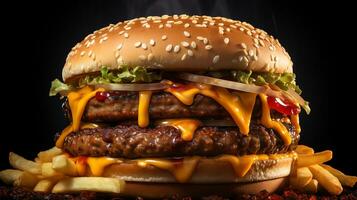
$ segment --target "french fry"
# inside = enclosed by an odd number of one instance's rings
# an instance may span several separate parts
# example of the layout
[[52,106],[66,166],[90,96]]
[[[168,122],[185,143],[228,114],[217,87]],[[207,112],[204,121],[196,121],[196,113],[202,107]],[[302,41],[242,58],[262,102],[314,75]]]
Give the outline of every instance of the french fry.
[[10,152],[9,155],[9,161],[12,167],[16,168],[14,169],[19,169],[25,171],[26,171],[32,174],[41,174],[41,166],[40,164],[26,159],[12,152]]
[[297,166],[298,168],[302,167],[306,167],[317,164],[321,164],[328,161],[332,159],[332,151],[327,150],[325,151],[320,152],[310,155],[308,155],[300,154],[297,159]]
[[39,181],[36,185],[33,190],[37,192],[45,192],[47,193],[51,191],[53,187],[58,181],[58,179],[54,179],[48,178],[50,179],[44,179]]
[[12,185],[15,181],[17,179],[22,175],[23,171],[11,169],[5,169],[7,170],[0,171],[0,180],[2,180],[5,184]]
[[125,182],[116,178],[93,177],[76,177],[74,178],[69,178],[61,180],[53,187],[52,192],[55,193],[62,193],[73,192],[86,191],[105,192],[116,193],[120,193],[123,189],[125,185]]
[[52,168],[57,171],[66,175],[71,176],[76,176],[77,174],[76,165],[73,161],[69,159],[64,155],[61,155],[53,157],[52,162]]
[[325,188],[329,193],[333,195],[337,195],[341,193],[343,190],[343,188],[341,184],[338,179],[334,176],[328,171],[319,165],[311,165],[313,166],[309,166],[310,171],[312,172],[313,176],[323,188]]
[[321,164],[321,166],[327,170],[333,175],[338,178],[342,185],[352,187],[356,184],[357,180],[357,178],[356,176],[352,176],[346,175],[340,171],[330,166],[325,164]]
[[28,172],[25,171],[15,180],[13,185],[16,186],[20,186],[32,189],[37,183],[38,182],[38,178],[34,175]]
[[43,163],[41,166],[42,172],[42,176],[47,177],[59,176],[63,175],[52,168],[52,163],[50,162],[48,163]]
[[312,179],[303,189],[303,191],[313,193],[317,193],[318,187],[318,181],[316,179]]
[[314,150],[311,148],[307,146],[303,145],[298,145],[296,149],[295,148],[295,152],[297,152],[299,154],[305,154],[310,155],[314,154]]
[[306,167],[301,167],[303,168],[298,168],[295,173],[290,176],[289,179],[290,184],[293,188],[301,190],[312,180],[312,174],[308,168]]
[[56,147],[54,147],[48,150],[39,152],[37,156],[38,156],[39,160],[42,162],[51,162],[53,157],[54,157],[63,153],[62,150]]

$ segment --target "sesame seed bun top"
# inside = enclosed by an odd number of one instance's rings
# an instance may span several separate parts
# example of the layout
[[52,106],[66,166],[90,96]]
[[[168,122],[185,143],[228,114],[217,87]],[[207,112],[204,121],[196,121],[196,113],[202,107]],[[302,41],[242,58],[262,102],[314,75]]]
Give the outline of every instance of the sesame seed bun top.
[[124,65],[130,67],[141,66],[152,69],[161,69],[167,71],[184,71],[188,72],[228,70],[250,70],[260,72],[273,72],[277,73],[292,72],[292,62],[288,54],[278,41],[264,31],[256,28],[247,23],[220,17],[176,15],[172,16],[165,15],[160,17],[154,16],[137,18],[105,27],[89,35],[81,42],[76,45],[68,55],[62,74],[64,81],[83,74],[99,71],[103,65],[112,70],[118,69]]

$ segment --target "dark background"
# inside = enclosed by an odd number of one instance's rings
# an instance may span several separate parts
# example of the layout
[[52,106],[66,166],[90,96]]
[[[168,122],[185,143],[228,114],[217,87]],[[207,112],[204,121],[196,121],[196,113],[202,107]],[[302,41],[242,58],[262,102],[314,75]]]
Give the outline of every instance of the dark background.
[[[223,16],[248,22],[259,28],[263,29],[277,38],[291,55],[298,83],[303,90],[303,97],[310,101],[312,110],[311,115],[301,114],[302,133],[301,143],[314,147],[317,151],[329,149],[334,150],[334,157],[331,164],[347,173],[357,175],[355,157],[356,148],[355,142],[357,133],[354,129],[353,117],[346,117],[345,111],[354,112],[353,99],[349,98],[347,93],[339,93],[340,87],[337,83],[343,73],[338,66],[332,64],[337,57],[332,57],[327,54],[328,49],[332,50],[338,46],[330,40],[332,33],[324,30],[330,25],[324,14],[324,9],[319,5],[314,5],[301,1],[297,2],[265,0],[259,1],[199,0],[184,0],[180,1],[166,0],[130,0],[126,1],[77,1],[49,1],[45,3],[19,3],[2,7],[8,10],[2,14],[2,19],[1,62],[1,78],[3,91],[1,97],[2,125],[0,143],[0,169],[9,167],[7,159],[8,151],[14,151],[28,158],[34,158],[37,152],[54,146],[53,135],[67,125],[63,117],[60,102],[57,97],[49,97],[48,92],[52,79],[61,77],[61,71],[68,53],[73,46],[87,35],[95,30],[113,23],[140,16],[184,13],[202,15]],[[352,87],[344,80],[342,88]]]

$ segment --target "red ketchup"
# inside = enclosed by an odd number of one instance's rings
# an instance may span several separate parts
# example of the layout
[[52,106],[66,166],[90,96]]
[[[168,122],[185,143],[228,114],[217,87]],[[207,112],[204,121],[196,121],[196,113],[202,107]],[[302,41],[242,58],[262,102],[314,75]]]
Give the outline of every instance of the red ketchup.
[[283,114],[288,115],[295,115],[299,113],[300,113],[301,109],[299,107],[288,101],[285,101],[278,98],[268,96],[267,101],[268,99],[268,104],[270,108],[275,110]]
[[107,92],[97,92],[95,96],[96,100],[101,101],[99,102],[103,102],[111,95]]

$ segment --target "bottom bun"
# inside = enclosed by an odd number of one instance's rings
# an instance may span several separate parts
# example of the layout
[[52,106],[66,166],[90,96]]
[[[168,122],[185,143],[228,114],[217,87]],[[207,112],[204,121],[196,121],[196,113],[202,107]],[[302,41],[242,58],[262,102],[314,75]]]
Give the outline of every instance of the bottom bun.
[[149,183],[127,182],[124,190],[122,194],[124,196],[138,196],[146,198],[166,198],[174,196],[172,195],[177,195],[177,197],[183,197],[187,196],[194,197],[199,197],[212,195],[216,195],[224,197],[233,197],[240,194],[256,194],[263,190],[265,190],[270,193],[272,193],[286,186],[287,181],[287,177],[257,182],[242,183],[228,184],[188,184],[172,183],[168,184],[158,183]]

